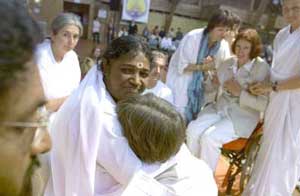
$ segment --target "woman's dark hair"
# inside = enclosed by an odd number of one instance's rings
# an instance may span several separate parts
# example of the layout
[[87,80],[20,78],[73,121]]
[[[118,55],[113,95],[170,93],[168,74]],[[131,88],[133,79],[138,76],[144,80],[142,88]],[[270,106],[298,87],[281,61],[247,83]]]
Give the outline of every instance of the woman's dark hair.
[[236,36],[236,38],[232,45],[232,50],[234,54],[236,54],[235,47],[236,49],[236,45],[239,40],[245,40],[251,43],[251,47],[250,58],[251,59],[258,57],[261,53],[262,49],[262,46],[261,39],[258,33],[255,29],[246,29],[242,31]]
[[157,97],[151,93],[149,94],[132,96],[125,100],[118,102],[117,109],[118,117],[123,129],[123,135],[127,138],[129,145],[136,155],[143,161],[149,163],[160,162],[164,162],[174,155],[178,152],[185,139],[185,122],[181,116],[174,108],[171,104],[164,100]]
[[232,22],[232,17],[231,13],[227,10],[219,10],[215,12],[209,20],[208,24],[204,32],[204,33],[208,33],[212,31],[215,27],[229,27],[229,29],[232,25],[233,21]]
[[129,55],[130,59],[136,57],[139,53],[143,53],[150,63],[150,67],[152,68],[152,58],[151,51],[147,43],[144,42],[140,39],[135,36],[129,35],[127,36],[122,36],[112,41],[105,51],[102,57],[107,63],[108,64],[111,59],[117,59],[124,55]]
[[8,88],[16,82],[16,77],[18,73],[22,72],[27,70],[26,63],[30,61],[33,57],[34,51],[37,45],[42,39],[42,34],[40,29],[38,25],[30,15],[24,5],[18,1],[12,0],[0,0],[0,16],[1,20],[0,31],[0,94],[3,93],[6,88]]

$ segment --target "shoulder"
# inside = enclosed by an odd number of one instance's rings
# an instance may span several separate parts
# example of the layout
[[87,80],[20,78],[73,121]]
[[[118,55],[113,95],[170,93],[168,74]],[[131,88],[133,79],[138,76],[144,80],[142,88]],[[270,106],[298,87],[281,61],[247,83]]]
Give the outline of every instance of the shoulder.
[[282,38],[283,37],[288,34],[289,34],[290,26],[291,25],[289,25],[285,27],[278,31],[278,32],[275,37],[275,41]]
[[43,42],[37,45],[36,52],[37,57],[44,55],[45,55],[50,51],[51,47],[50,48],[51,41],[49,39],[45,39]]
[[204,31],[204,29],[202,28],[198,28],[200,29],[195,29],[189,32],[184,36],[187,37],[191,37],[198,36],[202,36],[202,35]]
[[162,90],[166,93],[168,93],[172,94],[172,91],[171,90],[166,84],[159,80],[157,83],[157,84],[161,90]]
[[256,57],[254,63],[254,68],[255,68],[262,71],[262,70],[266,70],[266,71],[270,69],[270,67],[268,63],[263,59],[260,57]]
[[260,57],[256,57],[255,60],[254,64],[255,64],[260,66],[269,67],[268,63],[263,59]]
[[203,34],[204,29],[200,28],[202,29],[195,29],[187,33],[183,38],[180,43],[180,45],[198,45],[195,43],[198,43],[201,38]]
[[66,56],[67,58],[73,61],[78,62],[79,62],[77,53],[73,50],[72,50],[70,51],[66,54]]
[[42,42],[42,43],[37,46],[35,53],[35,57],[37,64],[40,68],[45,67],[50,64],[52,64],[52,59],[51,52],[52,54],[51,47],[51,43],[49,39],[47,39]]

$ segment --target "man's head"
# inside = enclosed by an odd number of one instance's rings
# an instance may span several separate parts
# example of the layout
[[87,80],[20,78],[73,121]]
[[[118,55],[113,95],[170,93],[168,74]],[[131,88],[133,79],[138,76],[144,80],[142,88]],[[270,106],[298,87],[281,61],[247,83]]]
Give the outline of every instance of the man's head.
[[106,50],[103,55],[102,66],[104,76],[104,80],[107,89],[115,101],[117,102],[134,94],[142,93],[148,84],[148,80],[149,76],[152,66],[151,62],[152,58],[151,52],[147,44],[143,42],[137,38],[133,36],[123,36],[119,38],[114,40],[113,40]]
[[213,41],[219,41],[224,38],[227,31],[231,28],[232,24],[232,17],[230,12],[226,10],[218,10],[217,12],[213,14],[209,21],[206,30],[205,28],[205,33],[209,33],[212,40]]
[[0,18],[2,18],[0,28],[0,128],[0,144],[1,148],[0,153],[0,195],[7,195],[11,196],[20,195],[26,195],[30,196],[31,182],[31,176],[36,160],[35,155],[47,149],[40,148],[39,142],[35,139],[35,134],[38,127],[43,124],[37,122],[38,118],[37,113],[39,107],[44,105],[45,101],[41,85],[38,71],[33,59],[33,55],[36,45],[41,38],[41,34],[36,22],[31,18],[23,6],[15,1],[0,0]]
[[172,156],[178,152],[185,139],[185,123],[180,114],[175,110],[173,106],[166,101],[157,97],[151,93],[144,95],[139,95],[131,97],[118,103],[117,110],[119,120],[123,128],[123,135],[127,138],[129,145],[136,155],[143,161],[148,163],[163,162],[167,161]]
[[168,58],[165,54],[159,51],[152,51],[152,63],[154,67],[151,71],[150,73],[149,80],[149,86],[148,84],[147,88],[153,88],[156,84],[158,80],[161,80],[166,77],[165,76],[167,71],[167,63]]
[[300,27],[300,0],[283,0],[282,12],[285,19],[287,23],[289,23],[292,27],[293,31],[294,30]]

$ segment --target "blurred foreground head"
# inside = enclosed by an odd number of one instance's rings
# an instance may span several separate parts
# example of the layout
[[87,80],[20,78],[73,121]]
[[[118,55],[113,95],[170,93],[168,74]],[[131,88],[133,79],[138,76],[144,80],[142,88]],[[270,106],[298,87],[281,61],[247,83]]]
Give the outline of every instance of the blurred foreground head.
[[[44,105],[45,101],[37,67],[34,62],[34,51],[37,44],[41,39],[41,32],[36,22],[32,19],[23,5],[17,1],[11,0],[0,0],[0,101],[0,143],[1,147],[0,152],[0,195],[5,195],[9,196],[22,195],[31,196],[31,175],[36,164],[36,155],[47,150],[42,144],[46,138],[36,137],[36,129],[44,127],[43,123],[39,121],[40,117],[38,113],[40,107]],[[39,138],[39,142],[35,139]]]

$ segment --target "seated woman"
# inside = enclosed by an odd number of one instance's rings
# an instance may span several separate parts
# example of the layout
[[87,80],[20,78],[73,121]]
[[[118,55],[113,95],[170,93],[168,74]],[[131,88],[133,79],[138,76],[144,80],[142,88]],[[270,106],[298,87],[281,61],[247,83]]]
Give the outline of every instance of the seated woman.
[[[176,195],[185,195],[193,196],[205,194],[210,196],[217,195],[217,188],[213,178],[212,172],[204,162],[193,157],[184,145],[185,135],[185,123],[182,117],[174,108],[171,104],[164,100],[157,97],[151,93],[142,96],[138,95],[130,97],[118,103],[117,108],[118,119],[123,129],[123,134],[127,139],[129,145],[138,158],[146,164],[156,164],[165,162],[173,159],[174,163],[168,167],[162,168],[153,178],[160,184],[168,189]],[[148,190],[152,192],[155,190]]]
[[221,94],[218,98],[216,103],[208,106],[198,115],[197,119],[193,121],[188,125],[187,132],[187,143],[189,148],[194,155],[206,161],[214,171],[217,165],[222,145],[238,138],[248,138],[256,126],[260,119],[260,115],[265,109],[268,101],[267,97],[263,95],[257,96],[250,94],[248,90],[248,86],[256,82],[262,82],[269,79],[269,65],[258,56],[261,50],[261,42],[258,33],[253,29],[246,29],[238,34],[232,46],[232,50],[235,56],[227,60],[221,64],[217,71],[222,90]]

